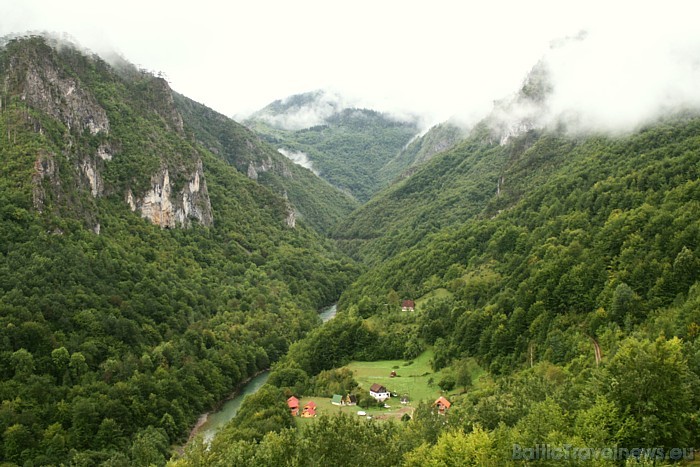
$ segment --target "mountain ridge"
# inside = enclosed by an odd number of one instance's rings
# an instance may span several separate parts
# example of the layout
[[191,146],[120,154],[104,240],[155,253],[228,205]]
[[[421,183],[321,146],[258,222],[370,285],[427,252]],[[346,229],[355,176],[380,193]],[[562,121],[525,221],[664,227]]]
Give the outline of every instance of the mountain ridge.
[[243,123],[272,145],[283,150],[303,153],[313,166],[314,171],[330,183],[342,190],[351,194],[361,202],[367,201],[372,194],[389,183],[405,169],[406,162],[398,156],[405,147],[419,132],[418,118],[401,119],[375,110],[353,107],[338,96],[330,96],[322,91],[315,91],[275,101],[246,119]]

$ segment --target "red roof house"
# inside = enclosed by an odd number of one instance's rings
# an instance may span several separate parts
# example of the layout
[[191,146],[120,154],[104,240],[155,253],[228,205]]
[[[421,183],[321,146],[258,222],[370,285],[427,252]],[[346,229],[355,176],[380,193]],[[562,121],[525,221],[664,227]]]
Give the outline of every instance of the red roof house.
[[287,400],[287,402],[288,406],[292,415],[293,416],[297,416],[299,412],[299,401],[296,397],[292,396]]
[[309,401],[304,407],[301,416],[305,418],[309,418],[317,416],[316,415],[316,405],[313,401]]
[[434,402],[433,406],[437,406],[440,414],[445,414],[446,411],[450,408],[451,404],[451,402],[445,398],[446,397],[441,396]]
[[412,300],[403,300],[402,305],[402,311],[414,311],[415,309],[415,302]]

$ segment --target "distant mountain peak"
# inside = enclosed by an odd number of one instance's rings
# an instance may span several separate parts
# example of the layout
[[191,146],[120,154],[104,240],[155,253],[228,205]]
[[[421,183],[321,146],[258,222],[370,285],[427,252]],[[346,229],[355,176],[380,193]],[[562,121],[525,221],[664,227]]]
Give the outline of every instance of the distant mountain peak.
[[348,103],[338,94],[323,90],[316,90],[276,100],[250,116],[250,119],[261,120],[273,127],[279,129],[296,131],[324,124],[328,118],[348,107]]
[[404,170],[404,165],[391,163],[420,131],[419,117],[407,115],[399,117],[392,114],[366,108],[336,93],[320,90],[288,97],[275,101],[251,116],[244,124],[293,161],[309,168],[337,188],[350,194],[358,200],[365,201],[375,192],[385,186]]

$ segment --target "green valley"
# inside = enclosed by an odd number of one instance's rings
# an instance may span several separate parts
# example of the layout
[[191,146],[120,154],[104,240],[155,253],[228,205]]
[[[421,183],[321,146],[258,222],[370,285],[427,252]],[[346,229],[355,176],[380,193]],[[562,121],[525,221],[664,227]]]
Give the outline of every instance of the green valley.
[[[337,318],[292,346],[288,355],[275,365],[269,381],[282,401],[290,395],[304,396],[306,400],[354,391],[366,403],[372,379],[390,389],[393,380],[387,372],[406,373],[402,365],[432,348],[429,371],[452,403],[445,416],[438,413],[433,402],[440,392],[427,393],[416,405],[410,421],[364,420],[357,416],[321,418],[313,424],[269,434],[256,433],[257,448],[244,455],[246,443],[233,425],[209,457],[190,453],[182,462],[242,457],[253,465],[271,457],[283,464],[313,465],[318,456],[280,446],[332,445],[336,430],[368,440],[373,447],[360,452],[349,446],[332,453],[322,449],[324,462],[344,464],[346,458],[383,465],[449,465],[456,455],[460,465],[512,465],[531,458],[534,446],[575,447],[582,453],[598,452],[600,465],[612,465],[634,456],[667,461],[692,458],[693,446],[698,445],[697,402],[700,398],[698,355],[699,200],[700,116],[685,110],[623,135],[569,133],[566,129],[530,129],[504,140],[488,119],[476,126],[465,141],[425,163],[411,176],[385,189],[341,223],[333,237],[367,268],[341,296]],[[416,299],[416,312],[401,311],[403,299]],[[650,458],[631,450],[640,445],[656,449]],[[587,460],[581,456],[571,459],[577,465]]]
[[[167,81],[121,60],[111,63],[76,46],[40,35],[4,40],[0,53],[0,453],[3,465],[337,466],[559,465],[565,452],[567,465],[691,465],[700,438],[700,114],[695,107],[676,108],[627,131],[584,131],[572,115],[538,120],[554,89],[541,62],[512,99],[496,102],[492,113],[467,130],[446,121],[419,136],[418,120],[401,121],[378,111],[348,107],[318,91],[276,101],[241,124],[170,89]],[[267,383],[245,398],[236,416],[210,440],[188,434],[201,415],[215,409],[251,376],[269,370]],[[337,303],[335,316],[322,324],[317,310]]]
[[57,44],[40,36],[10,40],[0,51],[0,75],[5,86],[0,97],[0,340],[1,458],[10,465],[132,465],[165,464],[173,446],[183,441],[200,414],[214,407],[240,383],[285,354],[289,345],[320,323],[315,310],[334,301],[357,274],[357,266],[314,230],[313,202],[297,192],[304,218],[290,223],[291,200],[254,181],[189,136],[166,82],[126,64],[115,67],[68,44]]
[[370,197],[409,167],[413,161],[412,156],[399,157],[404,149],[419,132],[417,118],[401,119],[372,110],[342,106],[332,99],[328,100],[323,92],[319,91],[290,97],[284,100],[276,101],[246,119],[246,125],[275,147],[305,154],[320,177],[362,202],[367,201]]

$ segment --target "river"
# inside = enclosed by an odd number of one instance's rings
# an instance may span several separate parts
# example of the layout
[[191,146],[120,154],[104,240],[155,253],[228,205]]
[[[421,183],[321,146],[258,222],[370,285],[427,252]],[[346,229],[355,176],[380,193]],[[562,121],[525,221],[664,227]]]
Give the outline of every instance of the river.
[[[197,435],[201,434],[205,443],[209,444],[219,430],[225,426],[238,412],[245,397],[258,391],[265,383],[269,376],[269,371],[264,371],[246,383],[234,397],[226,401],[218,411],[203,415],[191,434],[190,439]],[[335,304],[322,309],[319,314],[324,324],[336,316],[337,308]]]
[[336,316],[337,310],[337,304],[335,304],[328,307],[322,309],[319,315],[324,323],[328,322],[328,321]]
[[204,422],[200,424],[196,430],[197,434],[202,434],[205,444],[209,444],[217,432],[227,424],[237,413],[245,396],[256,393],[265,383],[269,376],[269,371],[264,371],[246,383],[238,393],[231,399],[225,402],[217,412],[210,413],[204,416]]

